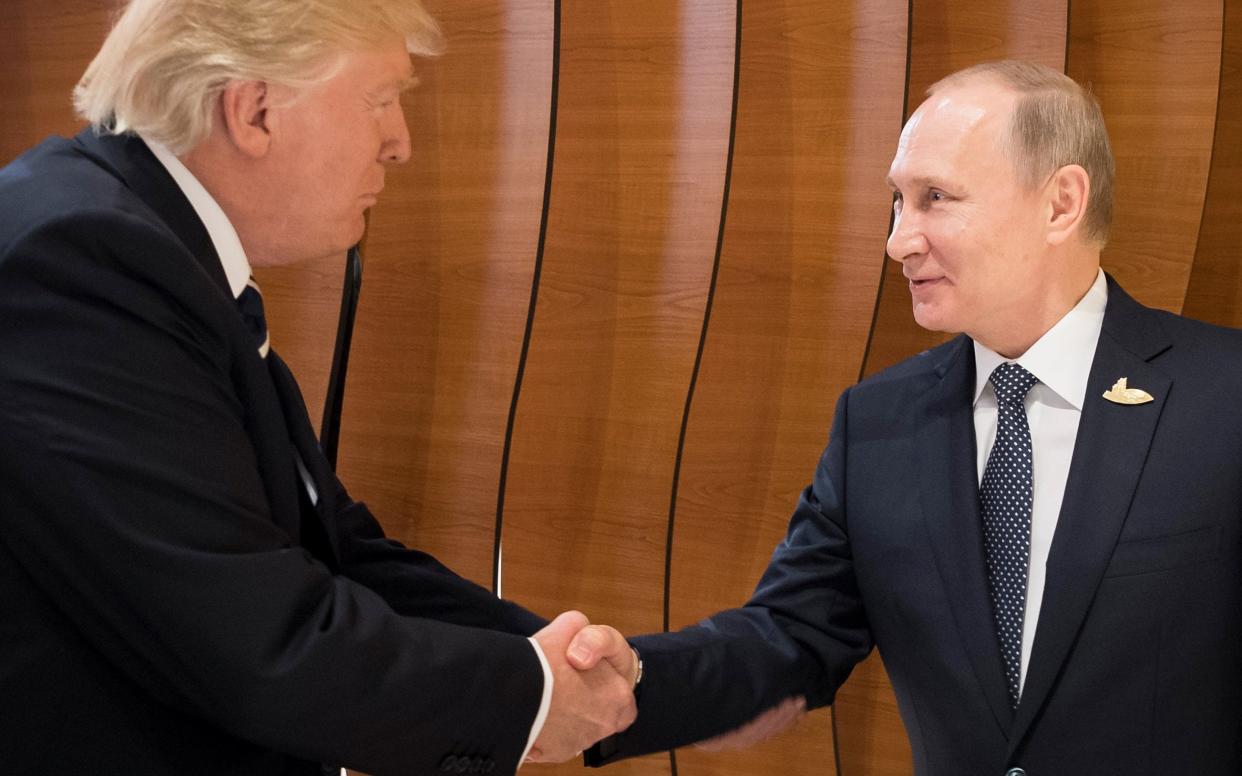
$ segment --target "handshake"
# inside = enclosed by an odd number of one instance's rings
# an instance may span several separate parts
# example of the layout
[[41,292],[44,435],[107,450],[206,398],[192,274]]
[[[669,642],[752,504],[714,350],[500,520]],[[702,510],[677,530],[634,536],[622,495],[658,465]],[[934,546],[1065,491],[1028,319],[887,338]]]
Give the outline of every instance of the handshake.
[[[553,694],[545,722],[527,757],[527,761],[550,763],[567,761],[598,741],[627,729],[638,717],[634,690],[640,678],[639,656],[617,630],[609,626],[591,624],[586,616],[575,610],[562,614],[533,636],[547,660],[553,676]],[[805,714],[805,699],[792,698],[768,710],[739,728],[698,744],[699,748],[710,751],[742,749],[763,741],[792,726]]]

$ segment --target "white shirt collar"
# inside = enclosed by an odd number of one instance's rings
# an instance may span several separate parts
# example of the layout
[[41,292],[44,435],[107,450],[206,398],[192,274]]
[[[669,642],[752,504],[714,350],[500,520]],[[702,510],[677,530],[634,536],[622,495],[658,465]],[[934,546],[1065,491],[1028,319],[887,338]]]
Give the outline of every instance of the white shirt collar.
[[[1062,399],[1081,412],[1083,407],[1089,374],[1101,330],[1108,299],[1107,283],[1102,268],[1092,285],[1076,306],[1059,321],[1022,355],[1016,361]],[[1010,360],[974,341],[976,372],[974,404],[978,404],[993,370],[1002,363]]]
[[169,173],[188,200],[205,227],[221,262],[232,293],[235,298],[239,296],[252,274],[251,267],[239,237],[233,225],[215,199],[181,161],[165,145],[146,138],[141,138]]

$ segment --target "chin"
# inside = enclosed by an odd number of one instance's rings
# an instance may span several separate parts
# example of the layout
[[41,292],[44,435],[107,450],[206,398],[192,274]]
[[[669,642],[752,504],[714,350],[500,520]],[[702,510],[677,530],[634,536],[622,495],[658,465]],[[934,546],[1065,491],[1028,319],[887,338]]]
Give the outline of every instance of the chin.
[[945,311],[938,309],[934,306],[925,304],[921,305],[915,304],[913,312],[913,316],[916,323],[922,328],[930,331],[951,333],[955,333],[962,330],[953,319],[951,315],[947,315]]

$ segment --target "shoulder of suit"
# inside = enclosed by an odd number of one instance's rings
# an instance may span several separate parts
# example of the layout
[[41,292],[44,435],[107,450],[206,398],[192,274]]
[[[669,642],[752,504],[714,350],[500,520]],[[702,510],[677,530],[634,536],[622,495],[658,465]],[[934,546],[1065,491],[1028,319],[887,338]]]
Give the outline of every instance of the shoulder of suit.
[[134,230],[142,232],[147,243],[163,238],[172,245],[180,245],[179,240],[106,161],[90,154],[74,141],[58,137],[51,137],[0,169],[0,220],[0,261],[23,243],[45,239],[84,241],[96,246],[106,243],[114,233],[119,240],[123,236],[134,246]]
[[1184,345],[1189,344],[1214,349],[1221,348],[1236,355],[1242,348],[1242,329],[1210,323],[1186,316],[1149,308],[1163,328],[1173,340],[1175,345]]
[[0,200],[5,204],[0,209],[0,257],[25,238],[40,232],[63,230],[83,222],[126,221],[158,231],[160,222],[148,205],[134,193],[105,161],[88,154],[77,144],[64,138],[49,138],[0,169]]
[[959,335],[934,348],[923,351],[860,381],[852,390],[866,390],[908,382],[939,378],[947,367],[957,359],[971,355],[970,340],[964,335]]

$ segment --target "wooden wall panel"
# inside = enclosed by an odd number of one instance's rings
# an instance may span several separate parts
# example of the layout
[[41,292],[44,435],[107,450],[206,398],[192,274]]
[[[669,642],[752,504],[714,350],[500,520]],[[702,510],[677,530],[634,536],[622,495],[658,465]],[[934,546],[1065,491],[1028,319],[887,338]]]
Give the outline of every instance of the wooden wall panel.
[[1211,153],[1220,68],[1222,0],[1073,0],[1071,11],[1068,75],[1083,83],[1090,82],[1102,105],[1117,163],[1115,214],[1111,239],[1102,256],[1103,265],[1138,301],[1179,313],[1186,295],[1202,214]]
[[1242,327],[1242,251],[1238,251],[1239,229],[1242,224],[1242,5],[1236,0],[1226,0],[1224,7],[1222,57],[1219,93],[1210,174],[1194,262],[1183,311],[1186,315],[1222,325]]
[[[890,201],[883,179],[899,131],[903,105],[907,18],[907,0],[853,4],[805,0],[781,3],[744,2],[736,134],[727,217],[707,339],[684,446],[675,515],[669,609],[672,629],[746,600],[762,572],[825,443],[836,396],[857,378],[871,321]],[[795,731],[747,752],[711,755],[691,749],[678,753],[678,773],[684,776],[715,774],[834,774],[829,712],[822,709],[803,721]]]
[[1,167],[52,133],[70,137],[78,132],[82,125],[74,116],[71,99],[72,91],[110,29],[115,0],[66,0],[52,3],[35,0],[7,0],[0,16],[0,162]]
[[[549,614],[574,606],[630,632],[660,630],[665,605],[673,628],[743,599],[756,579],[821,448],[835,394],[861,370],[869,374],[942,339],[915,328],[898,265],[888,264],[865,363],[860,352],[879,280],[887,202],[882,182],[900,124],[900,93],[908,84],[910,111],[937,77],[978,61],[1011,55],[1059,67],[1066,59],[1067,0],[992,5],[978,0],[912,1],[909,77],[901,72],[906,4],[792,1],[743,3],[737,139],[718,280],[677,483],[678,434],[706,310],[724,187],[737,27],[737,0],[592,0],[563,4],[560,118],[542,280],[513,439],[504,514],[507,594]],[[449,53],[418,68],[424,84],[405,100],[415,143],[412,163],[390,174],[389,189],[373,214],[341,448],[343,479],[375,508],[393,535],[437,555],[478,582],[490,583],[504,441],[533,283],[547,167],[556,0],[428,0],[448,33]],[[1237,0],[1075,0],[1070,8],[1069,74],[1092,83],[1103,104],[1119,161],[1118,218],[1104,264],[1142,301],[1229,325],[1242,326],[1242,262],[1236,250],[1242,158],[1242,17]],[[52,133],[76,132],[69,94],[107,30],[117,0],[9,1],[0,20],[0,164]],[[316,421],[331,356],[342,265],[338,255],[304,267],[261,272],[277,347],[298,372]],[[841,775],[909,773],[909,751],[879,659],[871,658],[846,683],[835,707]],[[679,753],[679,770],[689,774],[831,773],[827,716],[820,712],[790,735],[748,754]],[[612,767],[617,774],[670,774],[667,756]],[[663,596],[669,517],[675,517],[668,602]],[[574,764],[543,773],[578,773]]]
[[[427,3],[446,33],[448,48],[442,58],[415,62],[420,85],[404,99],[414,147],[410,164],[389,170],[387,190],[372,213],[365,249],[365,272],[343,418],[340,470],[354,497],[366,499],[392,536],[432,553],[462,574],[488,586],[492,581],[497,500],[504,438],[530,296],[545,183],[551,97],[553,10],[552,0],[439,0]],[[328,369],[332,337],[315,334],[321,368]],[[328,311],[300,308],[305,319],[324,315],[335,332],[337,296]],[[337,290],[341,263],[330,264]],[[302,270],[302,284],[313,272]]]
[[[661,630],[664,601],[664,560],[672,476],[680,424],[704,315],[722,202],[733,81],[735,1],[669,3],[665,0],[613,0],[562,5],[556,148],[547,237],[531,343],[514,431],[503,517],[504,593],[549,614],[572,607],[630,633]],[[669,773],[667,755],[615,766],[618,773]],[[578,773],[580,764],[548,772]]]
[[[914,0],[912,8],[909,89],[906,110],[907,117],[924,101],[926,89],[945,75],[981,62],[1009,58],[1030,60],[1061,70],[1065,64],[1067,0],[1035,0],[1028,2],[993,3],[986,0]],[[913,320],[909,288],[898,264],[890,261],[884,271],[884,278],[864,374],[874,374],[914,354],[946,341],[951,335],[923,330]]]

